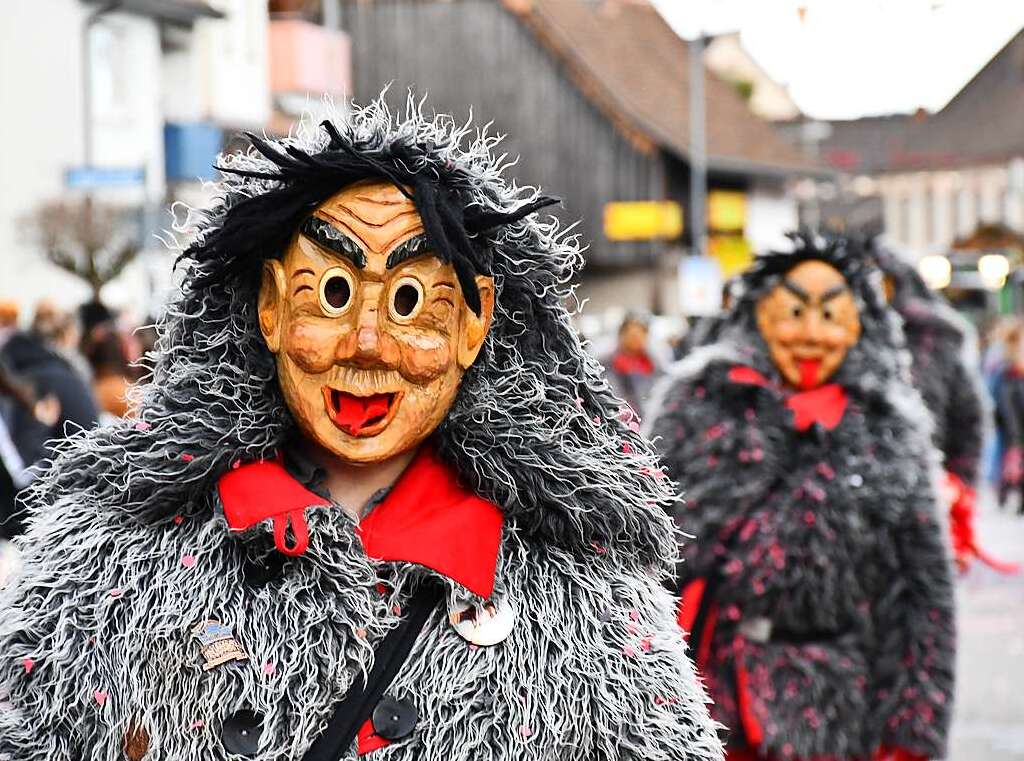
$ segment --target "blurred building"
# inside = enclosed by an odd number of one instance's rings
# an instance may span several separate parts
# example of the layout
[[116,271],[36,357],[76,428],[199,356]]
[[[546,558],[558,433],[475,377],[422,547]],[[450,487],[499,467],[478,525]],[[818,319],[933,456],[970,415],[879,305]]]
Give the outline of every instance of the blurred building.
[[[678,263],[689,243],[687,223],[656,240],[634,240],[617,225],[625,216],[658,212],[664,206],[610,207],[611,203],[635,201],[675,202],[689,218],[689,166],[690,138],[688,48],[646,0],[341,0],[341,25],[352,38],[353,97],[365,103],[391,82],[389,98],[397,108],[403,106],[408,88],[428,97],[427,108],[465,119],[473,108],[481,119],[493,120],[493,131],[510,135],[502,149],[520,158],[512,174],[564,199],[564,221],[582,220],[578,233],[590,245],[580,295],[590,300],[589,314],[640,306],[666,313],[678,312]],[[787,188],[797,178],[817,168],[780,137],[769,123],[753,114],[734,83],[708,75],[706,85],[710,247],[727,271],[745,265],[752,250],[773,244],[797,224],[797,204]]]
[[46,295],[72,306],[89,297],[84,284],[45,262],[26,221],[45,201],[88,197],[124,209],[123,222],[144,249],[130,270],[104,290],[104,297],[111,305],[132,307],[140,315],[149,311],[169,280],[172,258],[154,236],[171,225],[165,209],[173,199],[202,200],[201,180],[213,177],[212,164],[228,130],[262,128],[270,117],[266,5],[248,0],[6,0],[0,35],[0,70],[5,71],[0,90],[0,111],[6,115],[0,127],[6,149],[0,157],[0,298],[13,298],[27,305]]
[[[914,259],[923,259],[937,286],[948,287],[948,294],[969,312],[1019,309],[1023,303],[1019,283],[1023,251],[1018,242],[1024,230],[1024,77],[1024,29],[1012,38],[939,112],[881,116],[829,123],[829,130],[819,146],[821,160],[838,171],[836,181],[817,185],[807,196],[808,207],[824,224],[883,233]],[[1010,288],[1004,289],[999,274],[1006,265]]]
[[747,102],[754,114],[763,119],[775,122],[795,121],[801,117],[801,112],[785,86],[771,77],[768,73],[743,45],[738,31],[715,36],[708,41],[704,56],[705,66],[719,78],[730,83]]

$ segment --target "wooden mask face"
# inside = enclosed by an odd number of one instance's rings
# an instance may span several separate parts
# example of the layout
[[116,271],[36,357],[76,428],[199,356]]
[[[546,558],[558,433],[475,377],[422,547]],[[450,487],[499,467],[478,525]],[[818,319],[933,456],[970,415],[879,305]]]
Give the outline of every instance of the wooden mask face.
[[801,263],[785,274],[781,282],[759,301],[756,308],[756,318],[759,331],[768,346],[771,358],[785,380],[794,387],[808,389],[821,385],[837,371],[849,351],[859,341],[861,326],[857,304],[842,274],[826,262],[812,260]]
[[276,356],[279,383],[288,406],[304,435],[345,461],[358,464],[382,462],[417,446],[442,422],[454,400],[465,370],[475,361],[488,330],[494,307],[493,279],[479,276],[475,279],[481,295],[482,311],[479,317],[466,305],[453,268],[430,253],[416,206],[393,184],[366,180],[348,187],[321,204],[302,224],[282,258],[265,262],[259,298],[260,327],[268,347]]

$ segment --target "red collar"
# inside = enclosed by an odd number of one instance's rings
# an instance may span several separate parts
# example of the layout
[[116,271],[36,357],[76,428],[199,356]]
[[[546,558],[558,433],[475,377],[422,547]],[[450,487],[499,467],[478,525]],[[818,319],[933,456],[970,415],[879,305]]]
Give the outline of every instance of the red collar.
[[654,364],[649,355],[645,353],[639,354],[633,354],[617,351],[612,359],[612,367],[618,372],[624,374],[630,374],[651,375],[654,371]]
[[[482,598],[492,595],[504,516],[496,505],[477,496],[460,485],[453,470],[440,461],[433,449],[426,445],[403,473],[387,495],[360,523],[357,529],[367,555],[378,560],[410,562],[427,567],[455,581]],[[328,501],[306,489],[277,461],[259,461],[231,470],[219,479],[218,489],[226,518],[231,529],[239,532],[267,519],[273,519],[276,545],[284,554],[301,555],[309,544],[304,512],[307,507],[330,505]],[[287,545],[285,532],[290,524],[295,541],[293,545]]]
[[[794,413],[794,427],[799,431],[805,431],[817,422],[828,430],[833,430],[843,418],[848,404],[848,396],[842,386],[836,383],[830,383],[809,390],[792,393],[786,396],[785,406]],[[728,376],[731,382],[770,388],[774,387],[766,377],[752,368],[742,365],[731,367]]]

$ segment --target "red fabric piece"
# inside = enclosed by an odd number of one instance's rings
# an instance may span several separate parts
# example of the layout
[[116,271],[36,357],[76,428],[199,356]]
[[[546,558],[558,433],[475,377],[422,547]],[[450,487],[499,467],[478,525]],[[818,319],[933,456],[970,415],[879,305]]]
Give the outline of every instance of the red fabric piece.
[[709,661],[712,642],[719,614],[719,604],[716,600],[710,606],[704,629],[697,649],[696,658],[696,663],[698,668],[702,668]]
[[367,719],[360,729],[357,735],[357,753],[361,756],[387,746],[391,744],[390,741],[377,735],[371,719]]
[[632,354],[624,352],[616,352],[612,360],[612,367],[618,372],[624,374],[632,374],[651,375],[654,371],[654,364],[651,358],[646,353],[640,354]]
[[806,391],[813,389],[818,385],[818,377],[821,365],[821,360],[802,360],[798,363],[800,371],[800,388]]
[[690,633],[699,608],[701,599],[706,587],[706,579],[699,578],[690,582],[683,588],[678,611],[677,622],[686,634]]
[[[794,426],[799,431],[805,431],[815,423],[819,423],[828,430],[833,430],[843,418],[848,404],[848,396],[842,386],[834,383],[791,394],[786,397],[785,406],[794,413]],[[733,382],[764,387],[771,387],[769,380],[759,372],[747,366],[738,365],[731,368],[728,374],[729,380]]]
[[381,560],[411,562],[427,567],[452,579],[480,597],[489,598],[493,592],[495,571],[503,526],[503,514],[497,506],[460,486],[453,471],[440,461],[430,447],[424,447],[381,503],[357,527],[367,555]]
[[842,419],[848,404],[848,397],[844,389],[838,384],[828,384],[814,389],[793,394],[787,398],[786,405],[794,414],[794,426],[799,431],[805,431],[817,422],[828,430],[833,430]]
[[738,365],[731,368],[727,376],[731,382],[767,387],[771,385],[767,378],[757,371],[747,366]]
[[761,745],[764,740],[764,732],[760,722],[753,711],[752,702],[749,686],[749,676],[745,666],[741,647],[735,657],[735,661],[737,700],[737,706],[739,717],[746,739],[750,745],[756,747]]
[[950,507],[950,528],[955,558],[959,569],[962,573],[968,570],[975,557],[1001,574],[1017,574],[1021,568],[1017,564],[996,559],[981,548],[977,540],[974,521],[975,515],[976,493],[974,489],[966,484],[955,474],[947,471],[946,476],[947,485],[953,492],[954,498]]
[[[275,542],[278,550],[289,556],[297,556],[304,553],[308,545],[308,531],[303,511],[310,506],[328,506],[330,502],[305,488],[288,473],[279,461],[266,460],[250,463],[228,471],[218,480],[218,490],[227,522],[232,531],[243,531],[267,519],[273,519]],[[294,546],[286,543],[286,529],[290,523],[295,540]]]

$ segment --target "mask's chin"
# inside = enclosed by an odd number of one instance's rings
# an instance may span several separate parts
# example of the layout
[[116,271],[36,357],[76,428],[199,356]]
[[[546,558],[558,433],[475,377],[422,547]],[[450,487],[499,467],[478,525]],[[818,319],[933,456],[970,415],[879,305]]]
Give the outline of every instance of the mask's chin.
[[367,438],[380,434],[392,421],[401,403],[404,391],[379,393],[362,396],[326,385],[322,387],[325,410],[330,420],[338,429],[352,437]]

